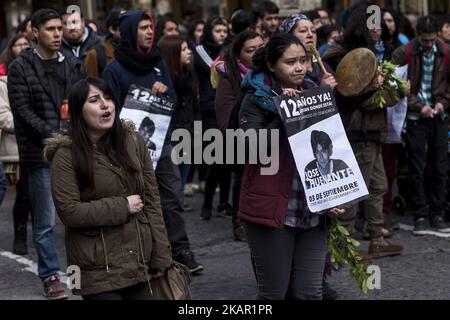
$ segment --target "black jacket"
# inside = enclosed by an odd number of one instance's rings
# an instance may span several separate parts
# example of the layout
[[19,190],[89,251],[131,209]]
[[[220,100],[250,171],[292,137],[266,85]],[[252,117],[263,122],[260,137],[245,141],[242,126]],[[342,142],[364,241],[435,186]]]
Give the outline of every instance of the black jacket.
[[[49,138],[52,133],[59,131],[59,111],[64,98],[53,97],[51,93],[52,86],[62,85],[59,83],[55,83],[46,74],[37,54],[31,48],[26,50],[11,64],[8,75],[8,94],[14,119],[15,130],[19,151],[20,160],[21,164],[28,166],[46,166],[43,157],[44,139]],[[72,57],[64,57],[63,62],[65,71],[66,83],[65,88],[62,88],[66,98],[72,84],[85,77],[82,62]]]
[[191,76],[188,72],[181,80],[178,84],[175,84],[175,89],[177,97],[177,103],[173,112],[171,125],[173,130],[181,128],[182,129],[188,129],[193,135],[194,127],[194,120],[201,120],[198,103],[198,98],[195,94],[194,96],[192,88],[193,82],[192,75]]
[[[81,46],[78,59],[80,59],[80,61],[84,61],[89,51],[95,47],[99,45],[101,45],[101,40],[91,29],[87,29],[89,30],[89,34],[87,38],[81,45]],[[66,56],[70,56],[75,57],[75,56],[72,50],[72,47],[63,37],[62,44],[60,51]]]

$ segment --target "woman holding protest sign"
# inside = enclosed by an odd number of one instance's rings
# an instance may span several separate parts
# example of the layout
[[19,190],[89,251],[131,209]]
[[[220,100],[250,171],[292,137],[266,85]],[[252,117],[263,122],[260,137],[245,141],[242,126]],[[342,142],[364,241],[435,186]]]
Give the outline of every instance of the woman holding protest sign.
[[[279,157],[280,161],[278,171],[273,175],[265,175],[261,174],[262,164],[246,164],[242,179],[239,213],[239,217],[245,224],[248,240],[256,271],[258,286],[258,298],[280,300],[288,298],[299,299],[322,299],[322,282],[327,252],[327,227],[325,214],[312,214],[307,207],[301,180],[296,168],[293,156],[282,121],[273,100],[274,95],[294,96],[301,91],[316,86],[312,81],[304,80],[307,70],[307,51],[299,39],[288,33],[281,33],[273,36],[265,47],[258,50],[253,59],[254,67],[245,77],[242,84],[244,96],[239,116],[241,128],[245,130],[251,129],[255,130],[252,138],[257,140],[265,128],[269,131],[267,138],[269,146],[272,130],[279,130]],[[327,213],[333,216],[342,214],[343,210],[334,208]]]
[[150,299],[152,295],[149,283],[150,275],[160,277],[171,264],[171,252],[161,208],[157,184],[150,156],[143,137],[136,133],[134,123],[120,121],[118,104],[113,94],[103,81],[95,78],[88,78],[75,83],[69,96],[69,102],[71,130],[68,135],[58,135],[49,140],[45,152],[46,158],[50,163],[52,174],[52,194],[58,214],[66,228],[66,241],[68,265],[77,265],[81,271],[79,287],[74,289],[74,294],[81,294],[84,299],[101,300]]

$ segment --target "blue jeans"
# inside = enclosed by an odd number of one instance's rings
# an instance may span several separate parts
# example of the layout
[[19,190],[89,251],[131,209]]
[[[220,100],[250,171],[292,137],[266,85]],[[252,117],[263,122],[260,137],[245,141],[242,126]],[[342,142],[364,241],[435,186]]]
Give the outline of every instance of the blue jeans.
[[51,191],[50,168],[34,168],[27,170],[29,182],[29,191],[33,215],[33,238],[38,257],[38,271],[39,277],[43,280],[58,273],[60,269],[55,241],[53,234],[53,228],[55,225],[55,208]]
[[182,201],[183,205],[184,203],[184,189],[187,182],[187,180],[191,166],[191,164],[183,164],[183,163],[179,165],[181,179],[180,190],[180,197]]

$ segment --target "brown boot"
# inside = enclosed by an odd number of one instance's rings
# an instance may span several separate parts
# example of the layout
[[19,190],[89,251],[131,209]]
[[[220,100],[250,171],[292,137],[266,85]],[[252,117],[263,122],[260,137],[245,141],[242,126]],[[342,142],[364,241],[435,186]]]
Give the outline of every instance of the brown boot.
[[373,238],[371,241],[369,249],[369,255],[373,258],[379,258],[387,256],[392,256],[401,254],[403,250],[403,246],[390,243],[391,242],[387,241],[382,237],[378,238]]

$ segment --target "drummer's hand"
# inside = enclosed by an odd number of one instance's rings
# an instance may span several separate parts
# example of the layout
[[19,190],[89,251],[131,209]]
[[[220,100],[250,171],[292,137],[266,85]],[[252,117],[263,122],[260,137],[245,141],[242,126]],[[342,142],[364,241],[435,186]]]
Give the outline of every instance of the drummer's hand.
[[162,83],[158,81],[159,82],[155,82],[151,90],[151,94],[154,95],[163,94],[167,93],[168,89],[168,87]]
[[329,74],[325,74],[321,80],[320,86],[329,86],[333,89],[337,86],[337,82],[333,75],[328,73]]
[[383,84],[385,80],[385,77],[383,73],[380,73],[377,77],[375,83],[376,87],[381,87]]
[[340,216],[346,212],[346,210],[345,209],[333,208],[334,209],[330,209],[328,214],[329,214],[330,217],[336,218]]
[[300,93],[300,91],[295,89],[289,88],[285,88],[287,89],[283,89],[283,95],[290,96],[288,97],[293,97]]
[[434,110],[429,106],[428,105],[424,106],[421,110],[421,113],[424,118],[433,118],[434,116]]

